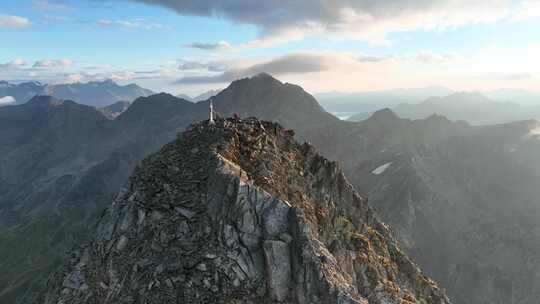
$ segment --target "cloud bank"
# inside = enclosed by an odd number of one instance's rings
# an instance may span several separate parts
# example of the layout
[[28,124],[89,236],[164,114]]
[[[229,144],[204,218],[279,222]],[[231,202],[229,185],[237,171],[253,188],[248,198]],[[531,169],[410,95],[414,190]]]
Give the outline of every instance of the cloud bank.
[[[237,79],[251,76],[262,73],[268,73],[274,75],[303,74],[314,73],[328,71],[340,66],[350,66],[356,64],[367,62],[381,62],[383,58],[367,56],[361,56],[355,57],[349,54],[331,53],[293,53],[265,61],[241,67],[232,67],[225,70],[220,74],[208,76],[189,76],[181,79],[176,83],[183,84],[198,84],[225,83],[233,81]],[[210,66],[206,63],[192,63],[194,67],[203,68]],[[211,63],[215,65],[220,63]]]
[[420,0],[416,1],[404,0],[371,0],[361,1],[339,0],[270,0],[264,1],[242,0],[130,0],[137,2],[169,8],[182,15],[213,17],[225,18],[235,23],[253,25],[259,28],[261,33],[260,41],[297,39],[307,35],[326,33],[375,42],[384,42],[386,33],[419,29],[442,29],[462,26],[470,24],[487,23],[510,17],[513,7],[511,0]]
[[15,59],[4,63],[0,63],[0,68],[9,69],[13,69],[22,67],[26,65],[27,63],[22,59]]

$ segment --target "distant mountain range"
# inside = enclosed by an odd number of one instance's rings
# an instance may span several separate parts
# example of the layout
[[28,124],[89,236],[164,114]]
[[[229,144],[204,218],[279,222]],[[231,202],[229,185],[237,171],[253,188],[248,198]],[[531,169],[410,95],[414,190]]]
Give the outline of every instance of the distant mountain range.
[[23,104],[36,95],[50,95],[60,99],[73,100],[81,104],[89,105],[95,107],[103,107],[119,101],[132,101],[137,98],[154,94],[152,91],[142,88],[135,84],[123,85],[119,85],[115,82],[111,80],[97,81],[84,83],[62,84],[52,85],[44,84],[37,82],[27,82],[15,84],[4,81],[0,81],[0,98],[12,97],[12,102],[16,104]]
[[363,113],[370,113],[385,108],[391,108],[402,103],[417,103],[434,96],[446,96],[452,93],[452,90],[444,87],[424,87],[426,88],[408,89],[403,89],[376,91],[349,93],[333,92],[316,94],[315,96],[324,108],[335,115],[345,119],[354,114]]
[[[533,119],[540,119],[540,104],[534,105],[524,105],[514,102],[500,102],[493,100],[478,92],[461,92],[442,97],[431,97],[420,103],[416,104],[407,103],[401,104],[393,108],[394,112],[403,118],[418,119],[423,119],[435,114],[442,115],[453,121],[465,121],[474,125],[483,125],[503,123],[507,123],[515,121]],[[349,121],[361,121],[369,117],[370,113],[360,113],[350,117]]]
[[[453,122],[438,114],[417,120],[402,119],[389,109],[378,111],[362,122],[342,121],[323,110],[315,98],[298,86],[281,82],[266,74],[234,81],[212,99],[220,116],[238,114],[243,118],[251,116],[278,122],[288,129],[294,129],[298,140],[308,141],[330,160],[337,160],[353,186],[368,197],[377,217],[390,224],[403,249],[430,276],[446,289],[453,303],[510,303],[535,304],[540,296],[540,264],[537,260],[540,255],[540,186],[540,122],[531,120],[491,126],[472,126],[465,122]],[[38,298],[45,284],[61,263],[64,252],[87,240],[99,217],[142,159],[177,137],[190,124],[208,118],[209,100],[194,103],[164,93],[136,99],[129,108],[112,121],[91,107],[40,95],[25,104],[0,107],[0,262],[0,303],[29,303]],[[251,153],[239,151],[238,161],[249,161]],[[272,168],[260,165],[253,172],[272,172]],[[338,241],[330,252],[342,252]],[[284,159],[279,164],[294,167],[294,163]],[[168,163],[158,163],[157,167],[169,170]],[[315,211],[324,218],[326,208]],[[343,220],[342,227],[354,227],[348,222]],[[326,236],[331,237],[332,231],[321,231]],[[257,140],[257,136],[248,136],[246,140]],[[272,143],[259,142],[264,147]]]
[[180,94],[176,96],[179,98],[181,98],[192,102],[203,101],[208,99],[216,95],[223,90],[210,90],[194,97],[192,97],[186,94]]
[[[395,108],[401,104],[414,105],[421,103],[429,99],[443,98],[455,94],[468,95],[463,93],[454,91],[444,87],[425,87],[427,88],[409,89],[404,89],[381,91],[350,93],[343,93],[337,92],[323,93],[315,95],[321,104],[326,110],[343,119],[349,119],[355,121],[359,121],[368,117],[375,111],[385,108]],[[540,106],[540,92],[510,89],[502,89],[497,90],[481,92],[482,95],[496,102],[503,104],[518,104],[523,107]],[[479,94],[473,92],[469,94]]]

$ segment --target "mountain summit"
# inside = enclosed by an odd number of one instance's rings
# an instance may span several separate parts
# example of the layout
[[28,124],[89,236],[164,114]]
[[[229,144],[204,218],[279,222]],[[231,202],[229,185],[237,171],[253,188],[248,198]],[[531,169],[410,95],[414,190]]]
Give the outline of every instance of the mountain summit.
[[51,303],[187,303],[421,303],[427,304],[450,303],[443,292],[415,266],[399,248],[388,227],[377,219],[364,198],[358,195],[346,179],[338,165],[318,155],[310,145],[295,142],[293,132],[273,123],[251,119],[241,120],[218,120],[212,127],[205,122],[193,125],[175,140],[144,161],[118,195],[100,222],[94,241],[82,249],[64,275],[50,291],[55,297],[50,297]]

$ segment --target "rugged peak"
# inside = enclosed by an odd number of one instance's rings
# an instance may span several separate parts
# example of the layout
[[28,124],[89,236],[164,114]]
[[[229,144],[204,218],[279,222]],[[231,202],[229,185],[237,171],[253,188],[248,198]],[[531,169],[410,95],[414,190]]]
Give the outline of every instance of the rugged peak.
[[119,121],[141,122],[147,120],[148,123],[154,123],[156,124],[167,119],[174,115],[181,113],[186,109],[194,106],[194,104],[185,100],[176,97],[167,93],[160,93],[145,97],[138,97],[123,113],[118,116]]
[[268,73],[264,72],[257,74],[251,78],[256,79],[270,79],[278,81],[277,80],[277,79],[273,77],[273,76]]
[[434,97],[429,99],[424,102],[427,103],[441,103],[451,107],[466,106],[473,106],[484,103],[493,103],[493,101],[485,96],[481,92],[475,91],[469,92],[457,92],[445,97]]
[[402,120],[391,110],[387,108],[383,109],[382,109],[375,112],[367,119],[365,121],[366,124],[371,125],[379,126],[394,125]]
[[57,107],[62,106],[66,103],[73,103],[75,102],[61,100],[49,95],[36,95],[26,103],[28,106],[47,107]]
[[385,120],[385,121],[389,120],[393,120],[400,119],[392,110],[388,108],[384,108],[375,112],[371,115],[370,119],[379,120]]
[[[114,80],[110,79],[103,79],[105,80],[97,81],[92,81],[88,82],[89,85],[93,85],[100,86],[100,85],[105,86],[118,86],[118,85]],[[84,85],[84,83],[75,83],[79,85]]]
[[100,108],[97,110],[103,114],[103,115],[109,119],[114,119],[120,115],[128,109],[131,104],[131,102],[127,101],[119,101],[102,108]]
[[151,107],[155,107],[157,108],[165,106],[174,105],[186,104],[187,105],[192,105],[192,103],[185,100],[172,95],[171,94],[162,92],[157,94],[152,95],[145,97],[140,97],[135,100],[130,108],[134,108],[135,109],[139,107],[146,108]]
[[45,85],[38,81],[28,81],[19,84],[20,87],[26,87],[37,88],[45,86]]
[[256,120],[218,119],[214,125],[209,125],[207,121],[193,125],[175,140],[144,161],[115,200],[101,221],[94,241],[80,252],[61,281],[50,291],[58,296],[49,298],[55,303],[130,303],[134,302],[155,303],[344,303],[354,304],[411,303],[437,304],[450,303],[443,292],[430,280],[402,253],[387,227],[374,216],[365,199],[356,193],[336,164],[319,156],[311,146],[294,142],[294,133],[274,123]]
[[[266,73],[255,77],[247,78],[235,81],[213,98],[214,105],[218,112],[226,116],[231,116],[234,112],[243,117],[248,116],[253,116],[267,120],[276,121],[288,127],[292,127],[301,132],[319,125],[324,125],[336,122],[338,119],[326,112],[318,103],[315,98],[298,86],[283,83],[270,76]],[[206,101],[202,104],[206,109],[208,101]]]
[[231,83],[230,87],[243,86],[251,86],[255,85],[260,86],[277,86],[282,85],[284,84],[269,74],[267,73],[260,73],[255,75],[254,76],[241,79],[234,81]]

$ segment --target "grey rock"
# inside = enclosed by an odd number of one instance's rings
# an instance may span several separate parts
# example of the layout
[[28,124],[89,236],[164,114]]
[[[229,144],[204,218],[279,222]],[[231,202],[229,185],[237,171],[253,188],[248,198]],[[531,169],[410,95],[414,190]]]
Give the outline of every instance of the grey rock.
[[[219,120],[211,129],[204,123],[195,125],[180,137],[143,162],[125,188],[138,196],[132,201],[128,192],[113,203],[100,222],[97,236],[87,247],[90,256],[80,255],[66,266],[68,270],[59,287],[53,282],[47,297],[51,303],[79,304],[86,303],[129,303],[130,299],[141,299],[150,304],[173,302],[190,303],[275,303],[306,304],[341,303],[400,304],[406,301],[421,304],[450,304],[449,300],[433,281],[429,279],[401,252],[387,226],[375,218],[365,199],[359,196],[345,178],[339,167],[313,152],[307,155],[300,152],[303,148],[294,139],[292,133],[272,123],[249,119],[239,122],[232,120]],[[132,228],[130,214],[136,214],[139,222],[136,229]],[[181,207],[171,208],[170,201],[186,203]],[[199,153],[186,153],[198,147]]]
[[266,260],[267,282],[271,299],[278,302],[283,302],[289,298],[289,289],[291,285],[291,267],[289,246],[285,242],[270,240],[265,241],[263,246]]

